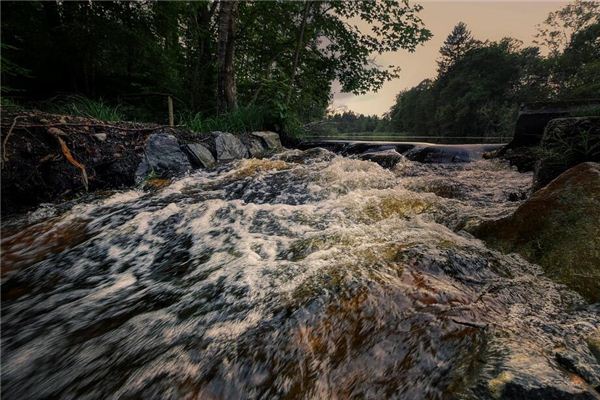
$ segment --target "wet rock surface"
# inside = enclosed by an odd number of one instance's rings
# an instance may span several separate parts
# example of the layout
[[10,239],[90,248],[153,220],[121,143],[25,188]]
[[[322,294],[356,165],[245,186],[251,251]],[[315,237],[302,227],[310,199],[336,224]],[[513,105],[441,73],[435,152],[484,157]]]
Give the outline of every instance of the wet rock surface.
[[182,150],[176,137],[171,134],[163,133],[154,133],[147,138],[144,150],[144,156],[141,162],[136,169],[136,182],[140,183],[149,176],[166,177],[174,176],[183,174],[191,170],[191,165],[186,154]]
[[518,252],[531,261],[542,265],[548,275],[578,291],[592,302],[600,302],[600,234],[600,163],[583,163],[566,171],[544,188],[536,192],[518,208],[512,216],[496,221],[485,222],[475,230],[475,234],[483,239],[491,246],[507,252]]
[[[402,159],[390,170],[370,161],[338,156],[324,149],[284,151],[268,158],[238,160],[177,178],[147,190],[136,189],[95,196],[57,208],[49,206],[16,220],[3,220],[2,232],[22,232],[20,241],[2,242],[2,252],[19,261],[2,279],[2,397],[7,399],[82,398],[92,399],[115,398],[177,399],[182,398],[390,398],[435,399],[595,398],[600,369],[590,340],[600,329],[598,308],[587,303],[579,294],[545,276],[542,269],[519,256],[495,251],[465,232],[463,227],[512,215],[521,202],[507,200],[511,193],[528,191],[532,175],[521,174],[496,161],[429,165]],[[59,236],[64,243],[59,248],[44,240],[28,241],[27,236],[40,236],[40,231]],[[82,229],[89,235],[83,242],[74,239]]]
[[248,157],[249,155],[248,149],[246,148],[239,138],[232,134],[227,132],[212,132],[212,135],[215,139],[215,145],[216,159],[219,161],[225,161],[225,162]]
[[273,151],[282,149],[281,141],[279,135],[274,132],[266,131],[256,131],[249,134],[259,139],[263,142],[266,149]]
[[187,152],[189,156],[193,166],[197,168],[210,168],[214,166],[216,162],[215,158],[211,152],[207,147],[202,144],[198,143],[189,143],[184,145],[184,147]]

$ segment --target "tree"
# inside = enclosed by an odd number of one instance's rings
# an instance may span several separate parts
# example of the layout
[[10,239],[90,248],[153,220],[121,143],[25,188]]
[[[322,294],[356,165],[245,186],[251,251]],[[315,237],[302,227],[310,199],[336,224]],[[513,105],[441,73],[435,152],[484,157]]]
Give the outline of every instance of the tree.
[[536,35],[536,44],[546,47],[549,51],[551,56],[557,56],[564,50],[571,41],[574,35],[592,25],[600,22],[600,3],[593,1],[587,1],[577,0],[557,11],[551,12],[543,23],[537,26],[538,31]]
[[237,110],[237,92],[235,80],[234,55],[235,47],[235,37],[238,1],[234,0],[227,1],[220,0],[218,44],[217,77],[217,97],[218,113],[222,113]]
[[474,40],[465,23],[459,22],[453,29],[451,33],[447,37],[443,45],[440,49],[440,57],[437,62],[438,66],[438,72],[441,76],[449,70],[466,52],[480,44],[480,42]]

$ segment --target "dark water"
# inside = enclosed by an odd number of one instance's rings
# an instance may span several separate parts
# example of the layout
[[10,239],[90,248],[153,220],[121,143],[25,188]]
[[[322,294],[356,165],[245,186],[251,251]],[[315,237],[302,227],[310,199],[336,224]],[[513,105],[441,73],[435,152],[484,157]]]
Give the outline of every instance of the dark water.
[[497,144],[506,143],[512,139],[510,137],[496,136],[487,137],[477,136],[445,137],[423,136],[412,136],[390,133],[366,133],[347,133],[332,135],[314,135],[306,138],[307,140],[314,141],[334,140],[337,141],[366,141],[370,142],[379,141],[406,142],[406,143],[425,142],[435,144],[481,144],[486,143]]
[[5,221],[3,226],[2,335],[2,397],[8,399],[76,398],[81,399],[181,399],[281,398],[292,399],[401,398],[405,399],[490,398],[595,398],[600,369],[584,340],[600,327],[598,310],[584,302],[577,294],[545,278],[540,268],[515,255],[505,255],[491,250],[464,230],[482,220],[509,215],[520,203],[508,201],[528,191],[532,178],[491,160],[457,164],[425,164],[405,160],[389,171],[374,163],[337,155],[322,149],[288,151],[270,159],[240,161],[213,171],[198,171],[157,190],[134,190],[101,195],[63,206],[44,206],[20,220]]

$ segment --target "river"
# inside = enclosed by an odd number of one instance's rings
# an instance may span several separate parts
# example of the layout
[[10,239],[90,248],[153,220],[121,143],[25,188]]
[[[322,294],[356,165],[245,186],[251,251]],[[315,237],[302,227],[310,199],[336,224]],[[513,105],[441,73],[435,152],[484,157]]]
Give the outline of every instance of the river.
[[[530,187],[532,178],[494,160],[438,164],[403,160],[390,170],[378,164],[317,149],[286,151],[270,158],[241,160],[210,171],[198,171],[160,187],[94,194],[62,205],[43,205],[32,213],[3,222],[2,341],[2,399],[198,398],[205,399],[285,398],[290,399],[401,398],[405,399],[562,398],[592,393],[587,383],[600,375],[584,339],[600,325],[598,311],[573,292],[543,277],[541,268],[514,254],[506,255],[490,249],[467,232],[480,221],[508,216],[518,207]],[[577,375],[565,368],[565,360],[575,360]]]

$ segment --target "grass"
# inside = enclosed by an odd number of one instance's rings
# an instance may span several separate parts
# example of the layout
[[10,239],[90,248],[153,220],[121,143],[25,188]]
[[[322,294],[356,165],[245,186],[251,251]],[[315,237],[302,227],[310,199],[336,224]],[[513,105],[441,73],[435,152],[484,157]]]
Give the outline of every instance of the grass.
[[241,133],[255,131],[264,129],[266,120],[266,114],[265,110],[259,107],[245,107],[229,113],[212,117],[203,117],[200,113],[192,114],[184,114],[179,117],[183,125],[196,132],[224,131],[228,132]]
[[101,99],[97,100],[90,99],[82,96],[74,95],[69,96],[57,97],[49,100],[49,111],[61,114],[65,114],[92,118],[103,121],[111,122],[123,120],[125,119],[124,115],[120,110],[120,106],[113,106],[106,103]]

